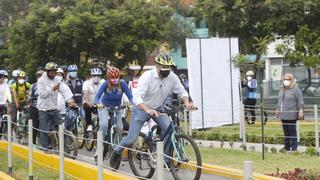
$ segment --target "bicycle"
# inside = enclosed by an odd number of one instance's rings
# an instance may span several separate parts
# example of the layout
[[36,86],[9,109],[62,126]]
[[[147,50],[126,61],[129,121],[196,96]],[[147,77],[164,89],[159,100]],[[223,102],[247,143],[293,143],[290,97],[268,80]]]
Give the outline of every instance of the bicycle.
[[84,118],[81,113],[82,109],[82,107],[80,106],[76,106],[72,107],[68,107],[67,110],[66,119],[64,123],[67,130],[71,131],[75,136],[77,140],[78,148],[80,149],[84,146],[85,142],[86,125],[86,122]]
[[[117,111],[122,109],[126,108],[125,106],[121,106],[120,108],[117,106],[114,107],[105,107],[109,114],[109,119],[108,123],[109,123],[107,132],[106,133],[104,136],[104,140],[108,142],[109,143],[103,143],[103,159],[109,159],[112,153],[114,148],[119,144],[122,139],[122,137],[128,134],[118,127],[116,122],[117,120]],[[95,157],[95,161],[97,162],[97,157]]]
[[3,135],[4,139],[7,139],[7,135],[6,137],[8,131],[7,126],[8,128],[7,123],[8,118],[7,111],[6,112],[7,108],[4,106],[0,106],[0,140]]
[[[160,140],[164,142],[164,150],[168,149],[169,156],[173,159],[165,158],[165,165],[167,170],[169,170],[169,167],[172,174],[175,179],[200,179],[202,162],[200,152],[194,140],[190,137],[180,131],[174,124],[171,118],[168,114],[169,113],[164,111],[160,112],[160,116],[164,115],[169,117],[170,121],[170,125],[169,126]],[[154,137],[154,132],[151,127],[148,135],[140,132],[139,136],[131,148],[135,149],[138,151],[128,150],[128,157],[130,166],[134,174],[139,177],[144,178],[151,178],[155,172],[156,164],[156,159],[155,155],[156,149],[156,143],[157,141]],[[190,156],[191,150],[195,153]],[[194,175],[190,175],[191,172]]]
[[[65,128],[64,123],[62,123],[64,132],[64,148],[65,156],[72,159],[76,159],[78,152],[78,143],[74,134],[70,131]],[[58,124],[54,124],[52,128],[52,131],[48,133],[48,136],[50,140],[49,142],[51,143],[52,149],[54,152],[58,152],[59,150],[59,137]]]
[[28,105],[20,107],[18,111],[17,112],[17,120],[16,125],[13,126],[14,128],[15,135],[17,139],[19,144],[22,144],[27,145],[28,141],[28,121],[30,118],[29,110],[30,106]]
[[94,140],[98,139],[97,138],[97,133],[99,129],[99,119],[96,109],[95,105],[94,107],[95,108],[94,112],[91,114],[92,120],[92,127],[93,125],[92,131],[86,131],[85,137],[88,138],[85,141],[85,146],[86,150],[91,151],[92,151],[95,145],[96,144]]

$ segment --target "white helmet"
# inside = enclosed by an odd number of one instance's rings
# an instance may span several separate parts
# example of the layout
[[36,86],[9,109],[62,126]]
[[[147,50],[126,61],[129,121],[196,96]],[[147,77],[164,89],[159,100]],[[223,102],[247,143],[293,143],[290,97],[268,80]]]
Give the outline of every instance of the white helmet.
[[246,76],[253,76],[254,74],[254,72],[252,71],[247,71],[246,74]]
[[93,75],[102,75],[102,71],[98,68],[93,68],[89,71],[91,71],[90,74]]
[[16,77],[20,74],[20,70],[14,70],[12,73],[13,78],[14,77]]
[[58,68],[57,71],[57,73],[64,73],[63,69],[62,68]]

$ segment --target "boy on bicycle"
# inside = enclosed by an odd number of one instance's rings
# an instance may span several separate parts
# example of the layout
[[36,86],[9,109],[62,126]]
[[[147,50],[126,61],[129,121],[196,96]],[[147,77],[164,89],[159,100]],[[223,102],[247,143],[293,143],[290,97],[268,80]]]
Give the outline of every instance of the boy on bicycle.
[[159,116],[159,110],[161,110],[163,103],[167,96],[171,93],[175,93],[182,97],[184,103],[185,109],[190,109],[193,107],[189,102],[189,97],[187,92],[182,85],[177,75],[170,71],[171,66],[174,64],[173,59],[169,55],[165,54],[159,54],[155,59],[156,64],[156,68],[150,70],[143,73],[138,82],[138,86],[133,98],[133,102],[135,106],[132,112],[132,118],[129,131],[127,136],[123,138],[119,145],[114,150],[110,159],[110,166],[115,169],[119,168],[121,159],[122,147],[128,147],[134,143],[137,138],[140,131],[145,121],[149,120],[152,117],[159,126],[163,130],[167,129],[170,123],[169,117],[165,116]]

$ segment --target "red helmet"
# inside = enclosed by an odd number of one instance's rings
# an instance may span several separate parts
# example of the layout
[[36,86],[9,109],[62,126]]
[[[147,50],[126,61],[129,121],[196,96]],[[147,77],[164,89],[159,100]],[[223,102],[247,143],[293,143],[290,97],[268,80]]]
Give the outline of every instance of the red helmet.
[[118,68],[114,67],[109,67],[106,74],[107,74],[107,78],[110,79],[118,79],[120,76],[120,70]]

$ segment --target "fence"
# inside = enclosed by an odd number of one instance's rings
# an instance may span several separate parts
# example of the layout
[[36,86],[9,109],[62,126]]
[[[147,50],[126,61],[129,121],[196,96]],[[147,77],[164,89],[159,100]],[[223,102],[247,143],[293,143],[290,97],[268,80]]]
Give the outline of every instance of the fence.
[[[52,131],[42,131],[33,127],[32,120],[28,120],[28,125],[20,125],[11,121],[11,117],[9,115],[7,119],[8,129],[8,133],[3,132],[2,136],[6,136],[8,143],[8,172],[13,174],[12,153],[18,154],[18,155],[24,157],[23,153],[16,151],[12,147],[14,143],[18,141],[17,137],[14,137],[12,133],[12,125],[17,126],[28,127],[28,141],[19,141],[28,148],[28,154],[26,159],[28,159],[28,165],[29,179],[33,179],[33,167],[34,163],[39,164],[42,163],[34,159],[33,155],[35,151],[35,148],[40,148],[33,144],[33,131],[35,128],[38,132],[53,133],[57,133]],[[63,125],[59,125],[59,149],[56,151],[50,150],[59,155],[59,168],[57,169],[44,164],[41,164],[59,172],[59,176],[61,180],[63,180],[67,175],[73,179],[82,179],[75,174],[71,174],[65,171],[65,155],[71,156],[65,152],[64,139],[68,134],[65,133]],[[157,142],[157,149],[155,153],[150,152],[146,152],[138,151],[135,149],[129,148],[125,148],[136,152],[148,154],[148,156],[156,155],[156,165],[157,179],[162,180],[165,178],[164,173],[164,161],[163,156],[174,160],[174,161],[180,162],[176,158],[168,157],[163,151],[163,142]],[[97,165],[97,179],[102,180],[104,177],[104,168],[115,170],[110,167],[105,165],[103,162],[103,143],[111,144],[109,142],[103,141],[102,137],[102,133],[103,132],[99,131],[97,140],[93,139],[82,138],[85,140],[96,141],[97,143],[98,160]],[[244,176],[242,172],[227,172],[234,177],[243,178],[245,175],[246,179],[257,179],[258,175],[252,175],[252,168],[250,165],[245,166]],[[197,166],[190,162],[184,162],[180,161],[183,165],[184,163],[187,168],[188,165],[192,169],[197,168],[201,168],[203,172],[205,170],[208,172],[215,172],[220,171],[221,174],[225,170],[218,170],[211,167],[205,166]],[[117,172],[133,178],[138,178],[143,179],[143,178],[134,176],[130,173],[118,170]],[[80,156],[74,157],[87,163],[96,163],[93,161],[91,161]],[[41,150],[45,150],[49,151],[49,149],[45,149],[41,146]]]

